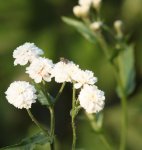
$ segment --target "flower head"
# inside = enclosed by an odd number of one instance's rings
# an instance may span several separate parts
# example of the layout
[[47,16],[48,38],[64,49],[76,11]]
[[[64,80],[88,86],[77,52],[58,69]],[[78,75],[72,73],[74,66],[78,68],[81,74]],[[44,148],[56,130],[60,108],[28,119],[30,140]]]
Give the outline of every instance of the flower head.
[[21,65],[25,65],[29,62],[31,62],[36,58],[43,54],[43,51],[37,47],[36,47],[34,43],[28,43],[28,42],[16,48],[13,53],[13,57],[15,58],[14,65],[20,64]]
[[86,70],[84,71],[80,69],[79,69],[72,75],[72,79],[76,82],[75,83],[74,85],[77,90],[79,88],[86,84],[92,85],[97,82],[97,78],[95,76],[94,78],[94,73],[92,71]]
[[75,73],[78,68],[77,64],[76,66],[72,61],[63,62],[65,61],[61,61],[57,63],[56,63],[52,72],[52,77],[55,77],[55,81],[59,83],[67,82],[71,82],[72,80],[72,78],[71,78],[74,73]]
[[9,87],[5,93],[6,95],[6,97],[9,103],[20,109],[24,108],[28,109],[31,108],[32,103],[33,103],[37,102],[35,100],[37,97],[38,96],[34,93],[36,93],[36,88],[35,90],[34,86],[30,85],[28,82],[22,81],[16,81],[12,83],[11,83]]
[[78,98],[80,102],[80,105],[85,109],[87,113],[96,113],[102,110],[104,106],[104,101],[105,99],[104,92],[100,90],[94,85],[93,86],[91,85],[92,86],[88,85],[84,85],[84,86],[81,90]]
[[34,81],[37,83],[39,83],[43,80],[42,79],[48,82],[52,81],[51,80],[51,72],[54,65],[53,66],[52,60],[50,60],[46,58],[39,57],[39,58],[33,60],[33,61],[30,65],[30,66],[26,68],[26,73],[28,73],[31,78],[35,80]]

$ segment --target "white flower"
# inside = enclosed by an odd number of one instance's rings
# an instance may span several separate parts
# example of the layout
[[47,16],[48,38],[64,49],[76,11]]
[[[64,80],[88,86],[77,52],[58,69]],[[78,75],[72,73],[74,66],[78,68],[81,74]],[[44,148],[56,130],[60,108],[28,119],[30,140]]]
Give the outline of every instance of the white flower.
[[81,87],[86,84],[88,84],[93,85],[96,81],[97,83],[97,79],[98,78],[94,77],[94,73],[92,71],[86,70],[84,71],[80,69],[76,70],[76,71],[72,76],[72,81],[73,79],[76,83],[74,85],[75,88],[77,89]]
[[50,60],[46,58],[39,57],[39,58],[34,59],[30,65],[30,66],[26,68],[26,73],[28,73],[31,78],[35,80],[34,81],[37,83],[39,83],[43,80],[42,79],[48,82],[52,81],[51,80],[51,72],[54,65],[53,66],[52,60]]
[[105,99],[104,92],[100,90],[94,85],[92,86],[88,85],[84,85],[84,86],[81,90],[78,98],[80,102],[81,107],[83,107],[85,109],[87,113],[96,113],[100,111],[104,108],[104,101]]
[[73,74],[77,71],[75,70],[78,69],[78,66],[73,63],[74,62],[69,61],[67,62],[61,61],[57,63],[56,63],[52,72],[52,77],[55,77],[55,81],[59,83],[67,82],[71,82],[71,78],[72,74]]
[[28,82],[22,81],[16,81],[12,83],[11,83],[9,87],[5,93],[6,95],[6,97],[9,103],[20,109],[24,108],[28,109],[31,108],[32,103],[33,103],[37,102],[35,100],[37,97],[38,96],[34,93],[36,93],[36,88],[35,90],[34,86],[30,85]]
[[16,48],[13,53],[13,58],[15,58],[14,65],[20,64],[21,65],[25,65],[29,62],[34,61],[32,60],[38,57],[43,54],[43,51],[37,47],[36,47],[34,43],[28,43],[28,42]]

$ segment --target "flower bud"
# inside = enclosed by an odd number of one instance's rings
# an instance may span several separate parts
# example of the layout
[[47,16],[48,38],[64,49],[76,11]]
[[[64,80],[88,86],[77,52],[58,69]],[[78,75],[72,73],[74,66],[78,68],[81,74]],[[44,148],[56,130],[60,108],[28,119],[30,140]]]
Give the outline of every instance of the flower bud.
[[120,20],[116,20],[114,23],[114,28],[117,34],[117,37],[121,38],[123,35],[122,26],[123,28],[123,22]]
[[90,27],[94,32],[95,30],[95,32],[100,30],[103,23],[100,21],[95,21],[97,22],[93,22],[90,26]]
[[81,6],[77,5],[78,6],[73,7],[73,12],[76,17],[80,17],[83,18],[88,16],[89,11],[89,7],[85,6]]

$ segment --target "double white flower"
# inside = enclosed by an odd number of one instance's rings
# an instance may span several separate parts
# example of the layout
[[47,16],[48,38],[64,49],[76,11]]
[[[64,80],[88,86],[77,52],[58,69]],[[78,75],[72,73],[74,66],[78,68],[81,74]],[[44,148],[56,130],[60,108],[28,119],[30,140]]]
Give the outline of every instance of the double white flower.
[[26,68],[26,73],[28,73],[31,78],[35,80],[34,81],[37,83],[39,83],[43,80],[42,79],[48,82],[52,81],[51,80],[51,75],[52,69],[54,66],[52,62],[53,61],[46,58],[39,57],[39,58],[34,59],[30,65],[30,66]]
[[25,65],[29,62],[31,62],[36,58],[43,54],[43,51],[36,46],[35,45],[34,43],[30,43],[28,42],[16,48],[13,53],[13,57],[15,58],[14,65],[18,65],[17,64],[21,65]]
[[77,89],[82,87],[82,86],[86,84],[91,85],[92,85],[97,82],[97,78],[95,76],[94,78],[94,73],[92,71],[86,70],[85,71],[80,69],[78,69],[76,73],[72,75],[72,79],[75,81],[74,87]]
[[68,82],[72,82],[72,75],[75,74],[78,69],[79,66],[75,65],[72,61],[66,61],[68,62],[63,61],[59,61],[61,62],[56,63],[53,70],[52,71],[52,77],[54,77],[56,82],[59,83]]
[[85,109],[87,113],[96,113],[100,111],[104,108],[104,101],[105,99],[104,92],[98,89],[97,86],[93,85],[84,85],[84,86],[81,90],[78,98],[80,102],[80,105]]
[[28,82],[22,81],[16,81],[12,83],[11,83],[9,87],[5,93],[6,95],[6,97],[9,103],[20,109],[24,108],[28,109],[31,108],[32,103],[35,103],[36,101],[37,96],[36,93],[36,88],[35,90],[34,86],[30,85]]

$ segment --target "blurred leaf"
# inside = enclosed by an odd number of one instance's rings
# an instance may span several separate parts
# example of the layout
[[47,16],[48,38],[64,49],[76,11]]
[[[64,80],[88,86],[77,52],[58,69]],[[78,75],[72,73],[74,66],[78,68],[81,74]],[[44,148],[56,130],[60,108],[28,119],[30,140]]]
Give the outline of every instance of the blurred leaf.
[[38,90],[38,93],[37,98],[39,102],[43,105],[48,106],[50,105],[48,101],[46,96],[45,95],[42,90]]
[[53,98],[46,90],[44,86],[43,88],[41,84],[37,84],[33,82],[31,83],[35,86],[38,93],[37,96],[38,101],[42,104],[40,105],[50,106],[53,101]]
[[70,18],[66,17],[62,17],[62,20],[67,24],[71,26],[72,26],[78,30],[76,31],[78,31],[89,41],[93,43],[97,42],[96,41],[95,35],[93,33],[83,22]]
[[11,146],[3,147],[5,148],[0,148],[0,150],[13,150],[11,149],[16,150],[33,150],[36,146],[36,144],[42,145],[50,142],[50,138],[46,135],[42,133],[37,133],[39,134],[36,134],[33,136],[29,138],[24,139],[19,143]]
[[[120,76],[122,81],[123,86],[125,90],[126,95],[128,95],[132,93],[134,89],[135,85],[135,74],[134,59],[134,49],[133,45],[129,45],[131,46],[127,46],[125,50],[120,53],[118,57],[119,69]],[[118,90],[119,92],[119,88],[118,86]]]

